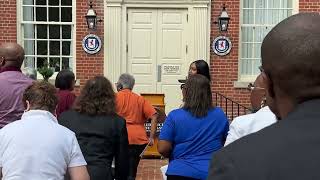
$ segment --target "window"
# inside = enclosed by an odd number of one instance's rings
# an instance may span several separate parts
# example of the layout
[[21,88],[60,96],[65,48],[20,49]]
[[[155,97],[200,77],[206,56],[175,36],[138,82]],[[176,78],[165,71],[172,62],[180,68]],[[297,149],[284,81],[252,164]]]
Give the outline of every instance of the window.
[[271,29],[278,23],[284,19],[292,15],[294,10],[295,0],[242,0],[241,28],[240,37],[241,41],[240,50],[240,76],[241,81],[252,81],[256,76],[260,72],[258,68],[261,64],[260,50],[262,42],[264,38]]
[[73,69],[73,45],[74,47],[73,38],[74,24],[72,15],[73,9],[72,0],[21,0],[21,41],[25,51],[25,56],[26,58],[24,62],[25,67],[31,67],[36,69],[46,65],[58,72],[63,69]]

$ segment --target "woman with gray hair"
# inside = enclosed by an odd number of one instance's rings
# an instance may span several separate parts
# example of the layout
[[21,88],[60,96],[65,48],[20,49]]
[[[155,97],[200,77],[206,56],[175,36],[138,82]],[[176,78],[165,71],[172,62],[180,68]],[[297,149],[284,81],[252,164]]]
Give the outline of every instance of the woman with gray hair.
[[[152,105],[146,100],[141,96],[133,92],[132,92],[135,82],[135,80],[133,76],[129,74],[122,74],[116,84],[117,89],[116,102],[117,113],[125,119],[127,127],[129,144],[129,175],[128,180],[134,180],[136,176],[137,170],[138,165],[140,160],[140,155],[143,151],[147,144],[152,147],[156,131],[157,123],[157,115],[156,111]],[[151,119],[151,130],[149,139],[148,139],[144,125],[144,123],[149,119]]]

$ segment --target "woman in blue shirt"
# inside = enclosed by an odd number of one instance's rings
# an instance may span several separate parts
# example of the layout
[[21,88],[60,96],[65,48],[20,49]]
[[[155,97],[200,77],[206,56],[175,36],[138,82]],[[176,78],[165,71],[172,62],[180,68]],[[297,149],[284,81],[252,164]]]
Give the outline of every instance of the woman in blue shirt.
[[195,74],[189,76],[182,91],[184,99],[184,104],[182,108],[174,110],[170,112],[163,126],[159,137],[158,150],[163,156],[171,158],[170,160],[166,174],[168,180],[177,180],[182,179],[186,180],[191,179],[206,179],[208,173],[209,163],[213,153],[220,149],[223,145],[227,135],[229,124],[223,110],[212,105],[212,96],[210,86],[210,81],[204,76],[199,74]]

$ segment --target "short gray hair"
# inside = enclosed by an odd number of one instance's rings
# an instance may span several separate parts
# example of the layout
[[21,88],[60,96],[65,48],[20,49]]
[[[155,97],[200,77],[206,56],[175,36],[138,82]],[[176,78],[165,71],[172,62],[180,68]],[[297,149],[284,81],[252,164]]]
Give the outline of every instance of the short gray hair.
[[119,82],[117,83],[122,85],[122,88],[127,89],[128,89],[132,90],[135,84],[135,80],[133,76],[127,73],[123,73],[125,74],[121,74],[118,81]]
[[34,80],[37,80],[37,72],[34,68],[28,67],[27,67],[22,70],[23,74],[24,74],[28,77]]

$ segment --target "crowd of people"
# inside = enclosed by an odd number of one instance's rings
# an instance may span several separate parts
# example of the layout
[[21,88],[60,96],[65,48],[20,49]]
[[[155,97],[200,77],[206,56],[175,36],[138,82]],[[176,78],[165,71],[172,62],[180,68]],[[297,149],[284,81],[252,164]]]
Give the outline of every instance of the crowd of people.
[[[197,60],[190,64],[188,77],[181,86],[181,92],[183,96],[182,105],[169,113],[159,134],[158,150],[161,155],[168,158],[169,162],[165,169],[165,180],[227,180],[244,179],[248,180],[287,179],[320,179],[317,169],[320,161],[318,154],[320,147],[319,123],[320,91],[320,13],[301,13],[283,20],[270,31],[263,41],[261,51],[262,65],[258,76],[254,83],[248,85],[253,113],[235,118],[230,125],[223,109],[214,106],[212,100],[211,81],[209,64],[202,60]],[[72,71],[61,70],[56,77],[55,86],[45,81],[37,81],[34,71],[28,69],[25,76],[21,70],[24,58],[24,49],[16,43],[3,43],[0,47],[0,179],[9,180],[45,180],[49,179],[92,180],[135,180],[141,155],[146,147],[154,145],[158,115],[154,107],[143,97],[133,92],[135,81],[133,76],[125,73],[121,75],[115,85],[117,92],[113,90],[113,83],[103,76],[97,76],[87,81],[77,97],[73,92],[76,80]],[[144,125],[148,120],[152,121],[150,135],[147,135]]]

